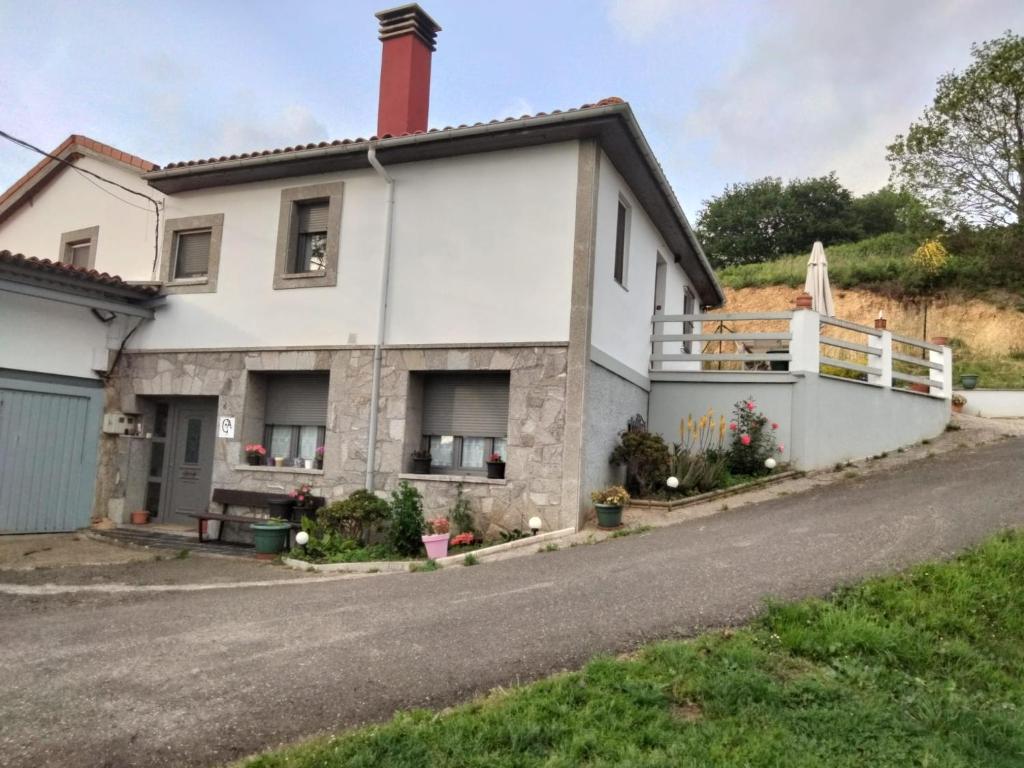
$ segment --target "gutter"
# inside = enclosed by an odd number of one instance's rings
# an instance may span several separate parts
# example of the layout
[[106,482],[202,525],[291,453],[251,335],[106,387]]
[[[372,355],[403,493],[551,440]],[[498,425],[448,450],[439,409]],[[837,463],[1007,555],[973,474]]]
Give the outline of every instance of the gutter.
[[382,364],[383,346],[385,339],[391,263],[395,182],[376,157],[376,144],[372,143],[367,152],[367,159],[369,163],[387,185],[387,195],[385,203],[385,228],[377,322],[377,334],[373,359],[365,484],[367,490],[374,491],[374,479],[375,454],[379,417],[380,377]]

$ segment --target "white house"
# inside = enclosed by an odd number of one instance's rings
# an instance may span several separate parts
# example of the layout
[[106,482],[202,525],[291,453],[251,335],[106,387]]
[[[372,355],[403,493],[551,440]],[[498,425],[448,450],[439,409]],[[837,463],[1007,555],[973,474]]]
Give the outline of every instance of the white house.
[[[328,497],[363,487],[387,491],[405,477],[423,492],[428,511],[446,510],[461,482],[484,525],[518,529],[537,514],[549,529],[578,525],[593,488],[612,479],[607,457],[628,418],[648,411],[652,313],[686,314],[722,304],[722,291],[628,104],[615,97],[569,110],[428,131],[429,66],[439,26],[415,3],[378,14],[383,45],[377,135],[157,166],[76,135],[0,197],[0,248],[67,265],[59,274],[81,273],[83,286],[120,274],[119,290],[133,292],[126,312],[110,306],[107,325],[56,296],[0,289],[0,389],[16,378],[56,389],[65,377],[104,383],[109,432],[100,439],[93,513],[121,522],[130,510],[147,508],[162,522],[185,522],[185,513],[208,508],[213,488],[281,492],[305,481]],[[14,520],[33,488],[0,492],[0,530],[44,530],[62,526],[49,519]],[[47,473],[48,461],[14,445],[0,410],[0,452],[25,456],[17,471]],[[281,466],[249,466],[243,447],[262,442]],[[487,479],[484,459],[494,451],[507,461],[505,479]],[[411,453],[430,450],[431,473],[414,473]],[[91,171],[121,185],[113,187],[78,171]],[[127,422],[133,436],[112,433]]]

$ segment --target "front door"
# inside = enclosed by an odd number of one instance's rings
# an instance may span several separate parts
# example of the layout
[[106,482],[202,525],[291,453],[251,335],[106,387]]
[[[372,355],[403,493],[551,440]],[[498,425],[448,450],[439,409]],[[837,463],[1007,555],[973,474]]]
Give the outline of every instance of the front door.
[[193,401],[178,401],[172,406],[170,415],[171,427],[169,438],[171,449],[166,475],[169,480],[166,501],[161,512],[160,521],[170,523],[194,523],[194,518],[187,517],[186,512],[205,512],[208,508],[210,496],[215,434],[217,400],[204,398]]

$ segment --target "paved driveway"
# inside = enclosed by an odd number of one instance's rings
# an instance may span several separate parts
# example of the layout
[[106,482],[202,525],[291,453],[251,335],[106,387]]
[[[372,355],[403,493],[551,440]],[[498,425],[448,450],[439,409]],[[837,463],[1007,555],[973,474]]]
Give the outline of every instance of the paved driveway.
[[1024,524],[1024,440],[1016,439],[923,461],[917,465],[618,540],[492,564],[436,572],[318,583],[287,583],[192,592],[89,594],[27,598],[0,594],[0,682],[0,764],[16,766],[176,766],[215,765],[288,740],[388,716],[397,707],[447,705],[486,689],[578,666],[597,652],[624,650],[651,639],[692,633],[703,627],[741,622],[756,612],[765,595],[788,598],[824,593],[837,584],[957,551],[1000,529]]

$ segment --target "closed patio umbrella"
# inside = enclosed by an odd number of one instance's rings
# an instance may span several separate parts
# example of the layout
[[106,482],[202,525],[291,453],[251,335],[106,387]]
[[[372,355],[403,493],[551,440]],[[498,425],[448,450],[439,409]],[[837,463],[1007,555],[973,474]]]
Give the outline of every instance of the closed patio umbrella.
[[814,243],[807,267],[807,275],[805,283],[805,290],[812,298],[812,309],[822,315],[829,317],[835,317],[835,310],[831,292],[828,274],[828,266],[824,248],[822,242],[818,241]]

